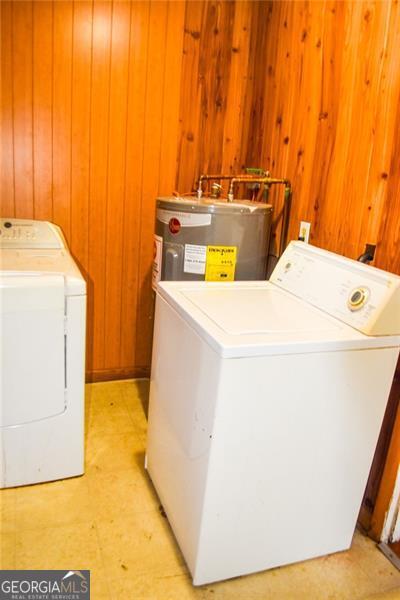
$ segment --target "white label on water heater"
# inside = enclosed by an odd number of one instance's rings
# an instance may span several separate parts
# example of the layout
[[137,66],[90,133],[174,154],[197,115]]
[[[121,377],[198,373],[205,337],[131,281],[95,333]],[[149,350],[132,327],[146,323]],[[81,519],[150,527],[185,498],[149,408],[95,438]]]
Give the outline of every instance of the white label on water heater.
[[188,227],[209,226],[211,223],[212,215],[205,213],[193,213],[189,212],[173,211],[162,209],[158,209],[156,215],[158,220],[166,224],[169,224],[170,220],[175,219],[179,220],[180,226],[183,227]]
[[201,274],[205,274],[206,264],[206,260],[207,246],[199,245],[185,244],[184,267],[184,272],[187,273]]
[[157,284],[161,277],[162,259],[162,255],[163,237],[156,235],[154,235],[154,244],[153,259],[152,282],[152,287],[156,292]]

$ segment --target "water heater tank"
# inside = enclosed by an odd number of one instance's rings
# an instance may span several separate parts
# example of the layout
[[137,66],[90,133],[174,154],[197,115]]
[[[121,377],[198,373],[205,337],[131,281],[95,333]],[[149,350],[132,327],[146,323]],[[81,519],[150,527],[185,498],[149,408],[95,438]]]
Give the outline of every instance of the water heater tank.
[[217,199],[190,197],[181,198],[171,197],[157,198],[154,248],[153,287],[161,280],[199,280],[218,281],[241,280],[260,280],[266,278],[267,263],[272,217],[272,205],[247,201],[229,202]]

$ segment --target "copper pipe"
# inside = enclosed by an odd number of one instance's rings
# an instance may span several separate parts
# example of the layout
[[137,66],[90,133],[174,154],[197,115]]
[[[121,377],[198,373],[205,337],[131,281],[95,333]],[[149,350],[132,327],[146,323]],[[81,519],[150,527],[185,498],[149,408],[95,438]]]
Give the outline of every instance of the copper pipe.
[[291,204],[292,191],[290,182],[286,180],[285,185],[284,200],[282,220],[281,236],[280,241],[279,252],[279,256],[281,256],[286,248],[288,235],[289,223]]
[[[268,188],[272,185],[281,184],[285,186],[283,211],[282,216],[281,235],[279,249],[279,256],[281,256],[286,246],[287,242],[288,231],[290,211],[291,199],[292,191],[290,181],[286,179],[273,178],[269,177],[258,177],[252,178],[252,182],[262,184]],[[248,177],[239,176],[231,179],[228,195],[228,202],[233,202],[234,198],[234,185],[241,182],[248,183]]]
[[[269,187],[270,185],[279,184],[289,185],[290,188],[290,183],[288,180],[268,177],[255,177],[253,176],[250,178],[251,182],[263,184]],[[249,181],[249,176],[243,175],[238,175],[240,176],[230,178],[231,180],[228,195],[228,202],[233,202],[234,198],[233,190],[236,183],[243,183],[241,182],[248,183]]]
[[[203,193],[202,185],[203,181],[214,180],[231,180],[236,177],[231,174],[229,175],[220,174],[216,175],[201,174],[198,180],[197,195],[198,199],[202,197]],[[242,178],[247,181],[249,180],[252,181],[260,178],[251,174],[243,174],[238,176]]]

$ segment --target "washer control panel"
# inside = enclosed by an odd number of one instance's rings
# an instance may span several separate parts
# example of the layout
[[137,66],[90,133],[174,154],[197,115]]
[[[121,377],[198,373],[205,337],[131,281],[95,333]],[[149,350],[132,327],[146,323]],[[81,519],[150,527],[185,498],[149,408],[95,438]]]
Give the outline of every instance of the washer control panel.
[[271,282],[303,299],[312,305],[337,318],[349,325],[368,335],[400,334],[400,277],[364,264],[315,247],[301,242],[291,242],[281,257],[270,278]]
[[66,247],[66,242],[62,233],[59,227],[49,222],[24,219],[4,218],[0,220],[0,248],[27,249],[36,248],[61,249]]

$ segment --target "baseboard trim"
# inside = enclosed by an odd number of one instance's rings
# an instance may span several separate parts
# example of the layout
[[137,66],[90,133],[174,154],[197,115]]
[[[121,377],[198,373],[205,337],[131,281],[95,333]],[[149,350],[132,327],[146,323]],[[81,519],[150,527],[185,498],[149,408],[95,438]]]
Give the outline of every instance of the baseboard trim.
[[108,369],[100,370],[96,370],[86,373],[86,382],[90,383],[114,380],[129,379],[148,378],[150,374],[150,367],[129,367],[127,368]]

